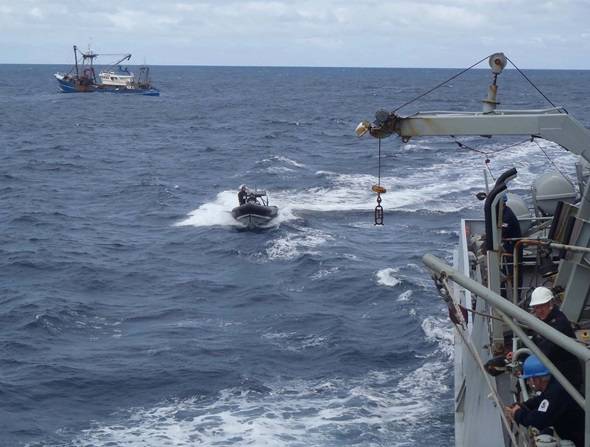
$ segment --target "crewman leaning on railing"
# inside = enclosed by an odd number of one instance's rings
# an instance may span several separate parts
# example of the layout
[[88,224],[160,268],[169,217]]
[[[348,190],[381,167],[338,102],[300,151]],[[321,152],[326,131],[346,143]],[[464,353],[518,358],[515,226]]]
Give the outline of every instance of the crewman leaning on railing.
[[526,427],[534,426],[543,434],[552,434],[551,427],[553,427],[556,433],[561,439],[570,440],[578,447],[582,447],[584,443],[584,413],[581,408],[556,380],[552,376],[546,366],[535,356],[531,355],[525,360],[523,370],[523,377],[532,388],[540,393],[523,403],[516,403],[504,408],[507,417]]
[[[534,315],[542,321],[570,338],[576,339],[574,331],[569,321],[563,312],[562,313],[554,303],[554,295],[550,289],[543,286],[535,288],[531,296],[530,306]],[[539,334],[535,334],[532,339],[538,347],[547,357],[562,373],[575,388],[579,390],[582,383],[582,369],[579,360],[571,353]],[[512,351],[505,356],[509,362],[512,361]]]
[[[575,334],[570,322],[565,315],[555,304],[554,299],[554,295],[551,290],[545,287],[536,287],[531,296],[530,306],[535,316],[550,326],[571,338],[576,339]],[[576,389],[580,389],[582,382],[582,370],[579,360],[571,353],[537,333],[533,338],[533,340],[550,361],[557,367]]]

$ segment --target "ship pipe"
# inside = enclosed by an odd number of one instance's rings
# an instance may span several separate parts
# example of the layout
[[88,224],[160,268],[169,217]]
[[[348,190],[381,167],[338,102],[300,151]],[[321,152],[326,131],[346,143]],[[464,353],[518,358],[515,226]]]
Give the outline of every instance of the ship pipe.
[[[516,363],[519,357],[524,354],[531,355],[530,349],[526,348],[522,348],[518,349],[513,349],[512,359],[512,363]],[[529,399],[529,396],[525,382],[525,378],[524,380],[521,375],[517,378],[520,385],[521,392],[523,395],[523,400],[526,401]],[[515,346],[515,344],[512,345]]]
[[489,251],[495,251],[493,238],[494,220],[492,214],[493,207],[497,202],[496,197],[507,189],[506,183],[516,177],[517,173],[516,168],[512,168],[500,175],[496,181],[495,185],[486,198],[484,205],[485,224],[486,234],[486,249]]

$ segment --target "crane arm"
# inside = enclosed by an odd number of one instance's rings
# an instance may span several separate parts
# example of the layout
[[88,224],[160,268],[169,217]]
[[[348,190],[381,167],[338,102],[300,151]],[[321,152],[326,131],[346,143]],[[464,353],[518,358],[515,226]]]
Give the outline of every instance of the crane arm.
[[357,135],[361,136],[368,132],[376,138],[384,138],[396,133],[405,141],[417,136],[526,135],[536,136],[557,143],[566,149],[590,162],[590,131],[560,107],[551,109],[522,111],[500,110],[487,113],[477,112],[422,112],[406,117],[401,117],[395,114],[382,111],[378,112],[375,123],[361,122],[356,129]]

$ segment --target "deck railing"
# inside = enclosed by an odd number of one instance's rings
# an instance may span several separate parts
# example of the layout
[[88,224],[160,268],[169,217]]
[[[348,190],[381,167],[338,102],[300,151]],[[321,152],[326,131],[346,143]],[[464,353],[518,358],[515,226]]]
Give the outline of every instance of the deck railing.
[[578,342],[555,329],[506,299],[456,270],[431,254],[427,254],[422,258],[425,265],[438,275],[444,273],[448,279],[463,287],[484,300],[495,309],[505,322],[522,341],[547,367],[551,373],[577,403],[581,406],[585,413],[585,436],[584,447],[590,447],[590,412],[589,401],[580,394],[563,375],[553,363],[542,353],[538,347],[524,332],[518,323],[521,323],[540,334],[545,338],[553,342],[574,355],[584,363],[585,377],[585,396],[590,396],[590,351]]

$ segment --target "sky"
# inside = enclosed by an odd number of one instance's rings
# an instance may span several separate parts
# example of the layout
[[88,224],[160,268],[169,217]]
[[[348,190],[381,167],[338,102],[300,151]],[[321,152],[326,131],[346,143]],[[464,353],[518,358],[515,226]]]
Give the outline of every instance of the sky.
[[135,63],[158,65],[312,66],[375,67],[434,67],[463,68],[493,52],[504,52],[521,68],[590,69],[590,0],[239,0],[119,0],[115,2],[100,0],[0,0],[0,63],[28,63],[71,64],[73,59],[72,44],[84,49],[91,47],[96,53],[133,53]]

